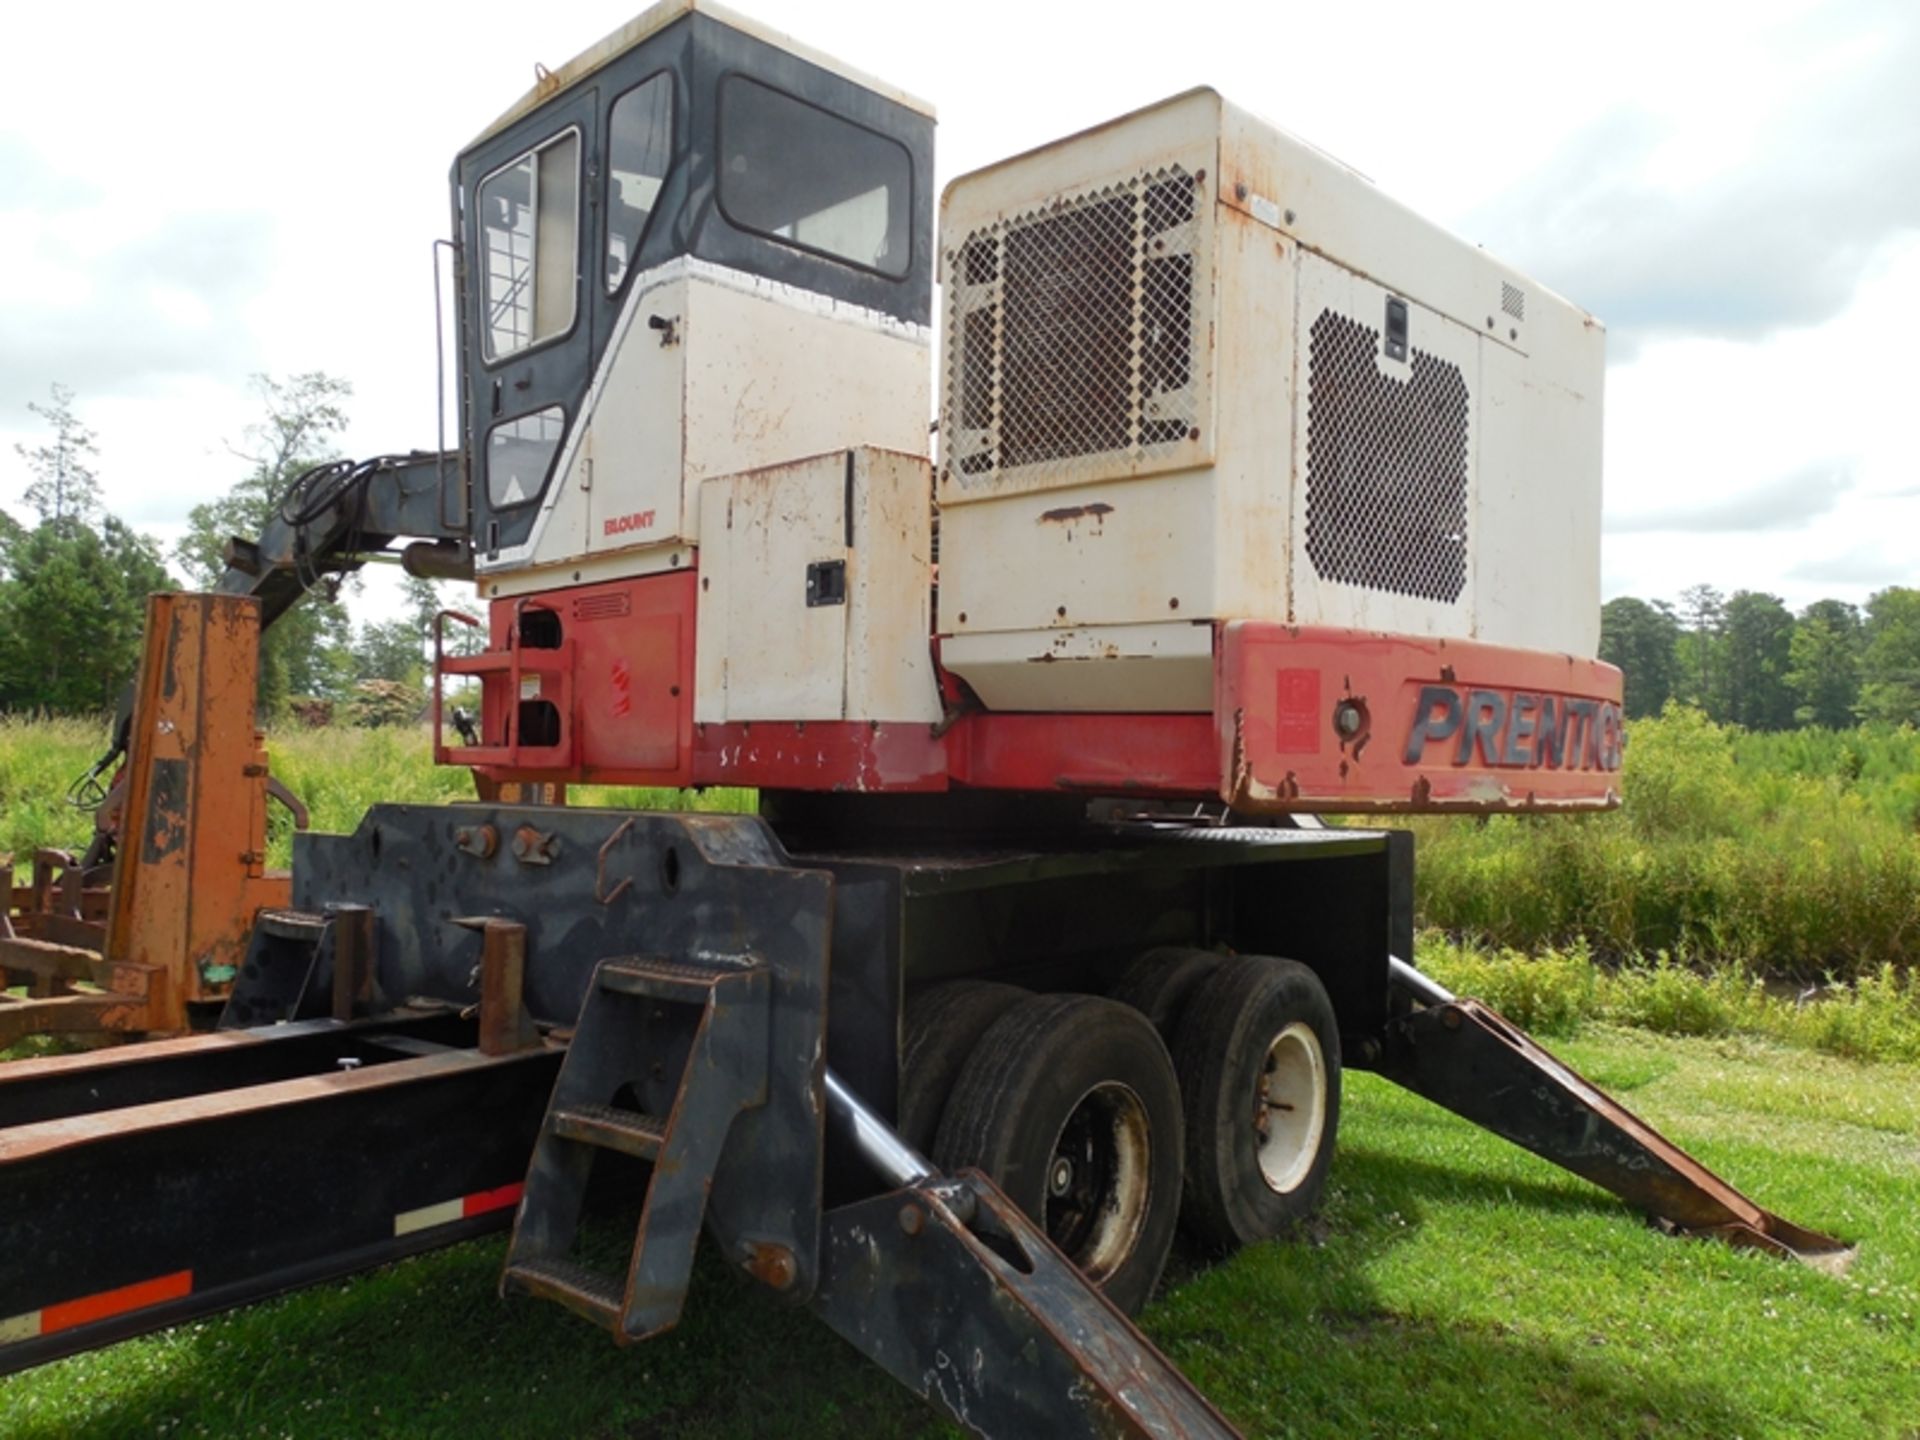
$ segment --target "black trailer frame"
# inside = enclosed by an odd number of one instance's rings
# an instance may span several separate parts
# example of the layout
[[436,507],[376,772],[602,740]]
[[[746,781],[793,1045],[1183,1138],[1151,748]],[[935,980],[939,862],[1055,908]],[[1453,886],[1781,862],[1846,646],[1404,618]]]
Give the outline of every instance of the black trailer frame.
[[[1372,830],[1263,830],[1153,818],[1094,824],[1080,805],[983,801],[964,835],[938,837],[912,802],[769,796],[767,817],[482,804],[374,807],[352,835],[298,837],[293,912],[263,912],[228,1013],[246,1026],[173,1041],[0,1066],[0,1374],[516,1222],[503,1288],[558,1299],[630,1342],[676,1322],[698,1233],[783,1302],[807,1306],[911,1388],[985,1434],[1229,1435],[1232,1428],[984,1175],[942,1176],[895,1135],[904,1005],[910,985],[984,975],[1040,991],[1105,991],[1128,962],[1156,945],[1285,955],[1311,968],[1333,1002],[1346,1063],[1379,1071],[1625,1196],[1679,1228],[1836,1264],[1850,1251],[1756,1208],[1487,1010],[1448,995],[1403,962],[1412,938],[1412,837]],[[565,1259],[596,1154],[639,1169],[644,1200],[628,1275],[596,1276]],[[991,1358],[960,1389],[934,1359],[961,1342]]]

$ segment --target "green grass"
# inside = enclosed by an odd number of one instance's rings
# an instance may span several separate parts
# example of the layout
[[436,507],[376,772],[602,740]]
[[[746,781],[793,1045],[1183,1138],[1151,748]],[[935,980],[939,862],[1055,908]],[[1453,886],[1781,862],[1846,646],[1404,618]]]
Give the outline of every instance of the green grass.
[[[303,729],[291,726],[268,736],[270,771],[310,808],[312,829],[328,832],[352,832],[370,806],[380,803],[437,804],[474,799],[472,775],[464,768],[432,765],[430,736],[426,730],[400,727]],[[576,786],[568,789],[569,804],[644,809],[751,811],[755,805],[754,793],[730,788],[701,791],[631,787]],[[290,863],[292,829],[284,810],[276,804],[270,814],[269,863],[284,866]]]
[[[1808,981],[1874,976],[1884,965],[1911,966],[1920,952],[1920,733],[1908,727],[1750,735],[1678,708],[1630,726],[1620,812],[1585,816],[1413,817],[1419,847],[1418,900],[1424,924],[1488,944],[1525,950],[1585,943],[1608,961],[1664,952],[1699,965],[1738,964],[1756,972]],[[414,728],[309,730],[287,725],[268,738],[274,772],[308,803],[317,829],[351,830],[370,805],[383,801],[433,803],[472,797],[466,772],[432,765],[426,732]],[[61,801],[68,783],[105,747],[105,722],[0,718],[0,847],[23,859],[38,845],[85,846],[92,818]],[[745,791],[577,790],[576,803],[742,809],[754,803]],[[271,809],[271,863],[288,863],[291,833],[282,811]]]
[[1483,999],[1522,1027],[1542,1035],[1570,1036],[1597,1022],[1631,1026],[1669,1035],[1714,1036],[1751,1035],[1852,1059],[1920,1063],[1920,971],[1886,965],[1876,972],[1804,988],[1772,984],[1737,964],[1702,971],[1677,964],[1665,955],[1613,965],[1598,964],[1583,944],[1531,954],[1484,948],[1429,931],[1418,936],[1415,953],[1421,967],[1454,991]]
[[[428,730],[414,727],[310,729],[291,724],[268,735],[270,771],[309,808],[313,830],[351,833],[370,806],[379,803],[444,803],[474,799],[473,781],[465,768],[434,766]],[[0,854],[11,850],[22,873],[29,867],[33,849],[49,846],[83,851],[93,832],[92,814],[65,804],[66,789],[107,747],[110,728],[104,719],[0,716]],[[754,793],[736,789],[686,790],[583,786],[570,789],[570,803],[635,808],[752,811]],[[268,864],[283,867],[290,863],[293,828],[287,811],[276,803],[269,807]]]
[[[1857,1064],[1749,1040],[1676,1039],[1598,1026],[1557,1048],[1758,1199],[1793,1219],[1861,1243],[1860,1260],[1846,1278],[1658,1234],[1606,1196],[1371,1076],[1352,1075],[1327,1208],[1309,1243],[1258,1247],[1212,1269],[1180,1256],[1145,1322],[1147,1330],[1249,1436],[1802,1436],[1914,1437],[1920,1402],[1920,1068]],[[629,1352],[554,1307],[493,1298],[501,1242],[465,1246],[0,1381],[5,1433],[22,1437],[198,1435],[472,1437],[876,1437],[942,1433],[908,1396],[819,1326],[785,1312],[706,1261],[680,1330]]]
[[47,846],[84,850],[93,832],[92,814],[65,804],[67,787],[107,749],[110,728],[105,720],[0,715],[0,853],[13,852],[22,871],[29,868],[33,850]]
[[1713,724],[1696,712],[1676,708],[1629,726],[1621,810],[1601,815],[1416,819],[1418,904],[1425,924],[1500,946],[1528,949],[1586,941],[1608,959],[1665,952],[1690,959],[1740,963],[1769,974],[1811,980],[1872,974],[1887,964],[1910,966],[1920,952],[1920,740],[1912,729],[1753,735]]
[[[1657,1236],[1604,1195],[1370,1077],[1353,1075],[1328,1206],[1310,1244],[1260,1247],[1216,1268],[1179,1256],[1145,1326],[1249,1435],[1920,1435],[1920,982],[1909,965],[1920,936],[1920,743],[1911,731],[1752,737],[1677,712],[1633,728],[1626,812],[1602,817],[1421,821],[1420,901],[1426,919],[1474,940],[1422,933],[1419,962],[1455,988],[1483,995],[1775,1210],[1864,1243],[1861,1261],[1846,1279]],[[501,1243],[465,1246],[0,1381],[0,1433],[11,1435],[882,1436],[943,1433],[912,1400],[820,1327],[779,1310],[707,1257],[681,1329],[633,1352],[549,1307],[493,1299]],[[350,830],[373,802],[470,799],[466,772],[433,768],[420,731],[284,730],[269,738],[274,771],[311,805],[316,829]],[[60,803],[68,782],[105,747],[105,724],[0,719],[0,850],[85,845],[91,818]],[[575,803],[748,809],[750,792],[574,791]],[[1810,998],[1759,976],[1831,976]],[[269,853],[285,864],[291,831],[276,819]]]

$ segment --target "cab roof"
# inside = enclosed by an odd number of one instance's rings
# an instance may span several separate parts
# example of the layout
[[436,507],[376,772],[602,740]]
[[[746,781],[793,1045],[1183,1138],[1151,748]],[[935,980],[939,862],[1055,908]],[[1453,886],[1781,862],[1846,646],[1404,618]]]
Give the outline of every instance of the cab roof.
[[710,0],[661,0],[555,70],[538,67],[536,84],[469,143],[468,150],[498,134],[548,100],[592,74],[634,46],[687,15],[697,13],[789,53],[932,120],[936,116],[932,105],[905,91],[847,65],[784,34]]

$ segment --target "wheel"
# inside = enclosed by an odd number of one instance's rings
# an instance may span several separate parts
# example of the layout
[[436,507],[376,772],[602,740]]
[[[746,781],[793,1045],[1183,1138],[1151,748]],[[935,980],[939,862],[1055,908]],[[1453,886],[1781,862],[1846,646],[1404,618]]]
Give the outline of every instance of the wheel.
[[1331,1002],[1315,974],[1297,961],[1241,955],[1225,962],[1196,990],[1179,1024],[1174,1051],[1186,1119],[1184,1228],[1203,1245],[1222,1251],[1281,1235],[1308,1217],[1320,1202],[1337,1132],[1340,1098],[1340,1041]]
[[945,1170],[976,1166],[995,1181],[1110,1300],[1130,1314],[1148,1299],[1165,1262],[1178,1221],[1181,1189],[1182,1120],[1178,1085],[1165,1044],[1141,1014],[1111,999],[1081,994],[1028,997],[989,1027],[961,1071],[939,1127],[932,1158]]
[[981,981],[954,981],[927,986],[908,994],[904,1010],[898,1132],[911,1147],[925,1155],[934,1140],[945,1104],[964,1063],[988,1028],[1012,1007],[1030,994],[1017,986]]
[[1170,946],[1151,949],[1130,964],[1110,991],[1110,997],[1143,1013],[1171,1049],[1179,1019],[1197,987],[1228,958],[1218,952]]

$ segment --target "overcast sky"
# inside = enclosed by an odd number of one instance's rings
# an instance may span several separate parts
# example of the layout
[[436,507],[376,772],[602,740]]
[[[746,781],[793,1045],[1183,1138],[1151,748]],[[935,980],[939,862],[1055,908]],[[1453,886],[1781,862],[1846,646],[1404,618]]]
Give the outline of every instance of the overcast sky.
[[[1920,472],[1913,435],[1920,399],[1920,6],[1911,3],[1553,4],[1050,4],[1043,0],[971,0],[962,7],[814,0],[752,0],[751,14],[939,106],[939,181],[1202,82],[1338,156],[1396,196],[1596,312],[1609,326],[1604,591],[1670,598],[1691,582],[1775,591],[1794,605],[1920,581]],[[643,7],[631,3],[219,5],[8,5],[0,25],[0,503],[18,514],[26,476],[13,442],[37,437],[25,404],[64,382],[99,439],[109,508],[170,544],[191,504],[222,492],[244,468],[226,451],[254,413],[247,376],[323,368],[353,383],[351,454],[435,444],[432,242],[447,231],[446,173],[456,151],[529,86],[536,61],[555,67]]]

